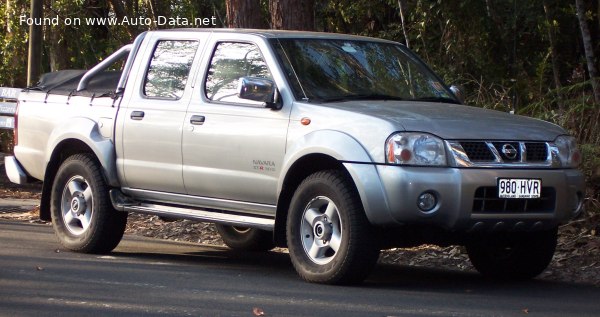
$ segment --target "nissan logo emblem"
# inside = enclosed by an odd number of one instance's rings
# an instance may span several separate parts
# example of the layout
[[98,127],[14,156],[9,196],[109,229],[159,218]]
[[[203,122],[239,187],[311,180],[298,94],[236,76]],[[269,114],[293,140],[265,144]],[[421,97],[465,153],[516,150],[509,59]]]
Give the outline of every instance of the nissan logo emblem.
[[501,150],[505,157],[511,160],[513,160],[517,158],[518,151],[517,150],[512,144],[508,144],[508,143],[503,145]]

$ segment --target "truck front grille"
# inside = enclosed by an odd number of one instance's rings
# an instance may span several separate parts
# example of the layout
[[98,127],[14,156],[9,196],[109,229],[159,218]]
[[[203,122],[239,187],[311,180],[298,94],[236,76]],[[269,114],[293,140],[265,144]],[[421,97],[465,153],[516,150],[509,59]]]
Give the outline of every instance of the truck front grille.
[[474,162],[481,161],[494,161],[495,157],[485,142],[480,142],[465,141],[459,143],[463,148],[469,159]]
[[532,162],[543,162],[547,160],[548,154],[548,146],[546,143],[540,142],[529,142],[524,144],[527,151],[526,156],[527,154],[527,161]]
[[491,186],[489,187],[480,187],[476,190],[473,202],[473,207],[472,212],[480,214],[483,213],[553,213],[555,206],[555,202],[556,196],[555,189],[550,187],[543,187],[541,191],[541,197],[536,199],[514,199],[498,198],[497,187]]
[[532,163],[536,164],[549,162],[549,147],[547,142],[529,142],[507,141],[454,141],[452,149],[464,153],[464,158],[473,163],[478,164],[486,163],[501,164],[525,164]]

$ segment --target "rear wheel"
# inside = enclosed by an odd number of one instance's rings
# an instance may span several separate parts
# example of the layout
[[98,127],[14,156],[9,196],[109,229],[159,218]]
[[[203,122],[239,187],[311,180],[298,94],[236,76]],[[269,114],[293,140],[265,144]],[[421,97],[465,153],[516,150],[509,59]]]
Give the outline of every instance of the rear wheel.
[[472,263],[477,270],[485,276],[500,279],[529,279],[535,277],[544,271],[551,262],[557,243],[557,228],[551,230],[545,231],[526,233],[498,235],[491,236],[472,242],[466,245],[467,252]]
[[233,249],[253,251],[267,251],[272,249],[275,247],[272,232],[253,228],[216,224],[216,229],[227,246]]
[[379,251],[375,233],[367,219],[357,193],[352,183],[345,174],[337,170],[330,170],[315,173],[306,178],[297,189],[292,199],[287,222],[287,239],[289,251],[293,265],[300,276],[305,280],[311,282],[334,284],[349,284],[362,282],[370,272],[378,259]]
[[88,253],[102,253],[109,252],[117,246],[123,236],[128,214],[114,210],[110,202],[108,194],[109,189],[104,179],[99,165],[91,154],[76,154],[64,160],[57,173],[51,190],[51,209],[52,221],[55,232],[61,244],[70,250]]

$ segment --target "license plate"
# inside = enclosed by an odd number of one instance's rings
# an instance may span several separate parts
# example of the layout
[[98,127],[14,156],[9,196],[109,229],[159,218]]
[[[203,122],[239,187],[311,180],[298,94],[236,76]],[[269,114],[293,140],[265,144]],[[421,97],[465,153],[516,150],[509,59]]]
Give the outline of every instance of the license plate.
[[499,178],[498,181],[498,198],[521,199],[529,199],[540,198],[541,194],[542,183],[540,179],[527,179],[505,178]]

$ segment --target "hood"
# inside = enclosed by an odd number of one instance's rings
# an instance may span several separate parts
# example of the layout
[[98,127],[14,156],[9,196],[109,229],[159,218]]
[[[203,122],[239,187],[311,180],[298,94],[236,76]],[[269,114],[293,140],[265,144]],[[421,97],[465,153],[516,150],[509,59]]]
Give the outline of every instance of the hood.
[[562,128],[554,124],[537,119],[498,111],[469,106],[441,103],[395,101],[350,101],[346,102],[325,103],[320,106],[349,111],[379,118],[387,121],[397,127],[398,131],[412,131],[427,132],[448,140],[472,139],[491,140],[515,140],[552,141],[559,135],[567,133]]

